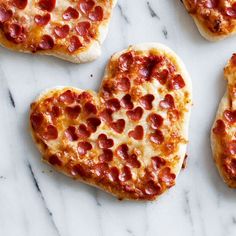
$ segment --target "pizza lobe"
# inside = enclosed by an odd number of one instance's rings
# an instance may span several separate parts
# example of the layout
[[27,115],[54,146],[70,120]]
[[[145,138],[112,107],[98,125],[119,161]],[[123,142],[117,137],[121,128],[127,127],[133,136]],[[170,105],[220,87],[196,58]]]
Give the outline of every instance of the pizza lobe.
[[211,139],[213,155],[218,169],[223,179],[228,186],[235,188],[236,186],[236,140],[235,136],[236,128],[236,54],[233,54],[227,65],[224,70],[224,74],[226,79],[228,83],[227,90],[225,94],[220,103],[217,113],[215,122],[214,122],[211,134]]
[[236,0],[182,0],[185,6],[188,11],[192,16],[202,36],[211,41],[215,41],[223,39],[231,35],[235,34],[236,30]]
[[112,56],[107,66],[104,78],[99,92],[85,91],[71,87],[56,88],[45,92],[30,106],[30,125],[32,136],[43,157],[44,161],[53,166],[57,170],[73,178],[102,189],[121,199],[153,200],[175,184],[176,178],[180,171],[185,157],[188,138],[188,127],[191,104],[191,82],[183,64],[177,56],[169,49],[162,45],[154,43],[133,46]]
[[115,6],[116,0],[29,0],[0,0],[0,45],[15,51],[30,53],[35,53],[54,56],[75,63],[81,63],[90,61],[96,59],[101,53],[101,46],[107,34],[108,27],[111,17],[113,7]]

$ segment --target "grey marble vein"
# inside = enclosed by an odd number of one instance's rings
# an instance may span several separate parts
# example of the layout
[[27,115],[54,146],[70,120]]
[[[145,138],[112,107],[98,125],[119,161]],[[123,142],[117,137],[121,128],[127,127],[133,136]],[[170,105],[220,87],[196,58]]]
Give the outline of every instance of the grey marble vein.
[[162,32],[166,40],[168,37],[168,32],[166,27],[163,27]]
[[39,194],[46,211],[47,211],[48,215],[57,235],[60,236],[60,233],[54,221],[52,212],[50,210],[47,205],[46,201],[40,188],[37,180],[33,171],[32,167],[30,163],[28,163],[28,168],[30,172],[34,185]]
[[11,105],[15,108],[16,107],[14,99],[12,94],[10,90],[11,89],[8,89],[8,93]]
[[147,6],[150,14],[152,18],[158,18],[156,19],[160,20],[160,18],[158,14],[156,13],[158,12],[155,12],[152,6],[148,0],[147,2]]
[[120,12],[121,17],[122,17],[127,24],[130,24],[130,22],[127,15],[124,13],[123,7],[119,4],[118,3],[118,8]]

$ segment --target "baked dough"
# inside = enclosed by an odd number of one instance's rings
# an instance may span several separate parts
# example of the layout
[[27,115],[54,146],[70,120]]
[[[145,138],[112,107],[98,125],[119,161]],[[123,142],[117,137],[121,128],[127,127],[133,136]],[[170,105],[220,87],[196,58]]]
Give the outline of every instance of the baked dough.
[[92,91],[84,91],[71,87],[60,87],[49,90],[41,94],[31,106],[30,111],[30,124],[32,136],[43,157],[44,161],[53,166],[59,171],[69,176],[100,188],[122,199],[153,200],[175,184],[175,180],[181,169],[186,153],[186,148],[188,141],[188,129],[190,110],[192,103],[190,78],[182,62],[175,53],[163,45],[155,43],[147,43],[135,46],[131,46],[127,49],[112,56],[107,66],[102,85],[98,94]]
[[236,0],[182,0],[185,6],[188,11],[192,16],[200,32],[203,37],[210,41],[215,41],[223,39],[231,35],[235,34],[236,30]]
[[116,0],[75,0],[77,1],[66,0],[0,0],[0,44],[5,47],[15,51],[30,53],[35,53],[54,56],[75,63],[82,63],[94,60],[100,56],[101,52],[101,45],[106,37],[113,7],[115,6]]
[[213,154],[216,165],[222,177],[227,185],[234,188],[236,187],[236,140],[235,136],[236,126],[236,54],[234,54],[228,63],[224,70],[225,79],[226,79],[228,83],[227,90],[225,94],[220,103],[216,116],[212,130],[211,135],[211,141]]

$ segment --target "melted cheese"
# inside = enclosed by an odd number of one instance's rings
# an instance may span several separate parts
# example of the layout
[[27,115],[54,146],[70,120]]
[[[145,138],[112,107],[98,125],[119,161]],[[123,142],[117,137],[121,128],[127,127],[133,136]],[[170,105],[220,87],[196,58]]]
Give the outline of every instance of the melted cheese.
[[[112,193],[121,198],[138,199],[153,199],[173,185],[178,174],[182,166],[186,152],[190,108],[192,104],[191,99],[191,82],[183,64],[174,53],[164,46],[157,44],[145,44],[131,47],[125,51],[115,54],[111,59],[107,67],[106,73],[99,93],[97,94],[91,91],[86,91],[87,97],[92,97],[87,100],[81,100],[70,105],[58,102],[61,95],[69,91],[73,92],[77,97],[84,93],[76,88],[69,87],[54,89],[42,94],[31,107],[31,117],[32,133],[34,138],[44,157],[45,161],[50,163],[49,158],[53,155],[58,155],[63,165],[55,167],[68,175],[72,175],[70,169],[71,165],[81,164],[86,169],[91,172],[92,176],[84,179],[84,176],[76,176],[76,178],[81,179],[89,183],[100,187]],[[95,132],[88,137],[71,142],[65,134],[65,130],[70,126],[74,126],[77,130],[80,124],[86,124],[87,118],[92,117],[102,118],[99,114],[107,107],[107,101],[114,98],[120,101],[125,94],[131,94],[133,104],[134,108],[141,107],[143,111],[142,117],[137,121],[131,120],[127,115],[127,109],[122,108],[112,114],[113,121],[120,119],[125,120],[125,127],[122,133],[118,133],[111,128],[111,124],[102,121]],[[110,169],[114,166],[122,174],[127,164],[130,168],[133,178],[124,182],[107,180],[107,175],[103,176],[102,181],[99,176],[96,176],[96,165],[101,163],[99,157],[103,151],[98,145],[99,135],[105,134],[108,139],[112,139],[114,144],[110,149],[113,153],[113,160],[108,163]],[[149,57],[153,61],[161,59],[161,64],[155,64],[154,67],[160,71],[167,70],[171,71],[165,84],[161,84],[151,73],[146,81],[138,82],[141,77],[140,70],[144,66],[147,71],[149,67],[146,63]],[[164,141],[158,144],[151,141],[150,136],[156,132],[152,127],[148,119],[149,115],[154,113],[161,116],[164,121],[158,130],[164,135]],[[126,144],[129,148],[129,155],[135,154],[135,163],[139,162],[142,167],[131,167],[129,161],[122,159],[117,153],[117,149],[121,144]],[[82,111],[76,119],[72,120],[65,114],[65,107],[74,105],[81,105]],[[58,131],[58,138],[51,140],[44,140],[43,133],[48,125],[54,125]],[[130,53],[134,61],[127,71],[122,71],[119,65],[121,57],[127,53]],[[164,98],[168,93],[173,97],[175,104],[175,108],[171,109],[164,109],[160,107],[160,103]],[[82,156],[78,154],[78,143],[82,141],[89,142],[94,147]],[[184,87],[177,89],[169,89],[169,83],[179,74],[184,81]],[[146,110],[140,102],[140,98],[148,94],[153,95],[152,109]],[[129,91],[120,91],[117,86],[121,79],[127,77],[130,82],[130,87]],[[133,138],[130,134],[137,126],[141,126],[145,132],[142,140]],[[85,103],[88,101],[96,106],[98,112],[96,114],[85,115]],[[32,121],[32,115],[42,113],[44,117],[44,123],[35,128]],[[60,116],[56,119],[52,120],[52,116],[50,111],[53,105],[59,107],[61,111]],[[147,194],[147,185],[150,180],[155,186],[161,190],[151,194]],[[152,157],[158,157],[166,163],[159,168],[154,169]],[[108,99],[105,89],[108,85],[111,92]],[[150,172],[152,178],[147,177]]]
[[[0,44],[10,49],[18,51],[30,53],[31,52],[56,56],[69,61],[77,63],[89,61],[96,59],[100,54],[100,46],[104,40],[107,33],[108,25],[111,17],[112,9],[117,1],[113,0],[94,0],[95,5],[91,12],[98,6],[101,6],[103,10],[103,19],[100,21],[92,21],[88,18],[88,14],[82,13],[78,6],[79,1],[63,0],[57,0],[56,5],[52,12],[48,12],[40,8],[37,0],[28,0],[28,3],[25,9],[21,10],[19,9],[13,4],[14,0],[10,0],[6,1],[0,0],[0,5],[3,9],[12,11],[13,15],[8,21],[3,22],[3,26],[0,30]],[[6,31],[7,26],[13,24],[17,24],[24,28],[26,40],[20,43],[16,43],[14,40],[10,40],[6,38],[7,29]],[[90,22],[91,26],[89,30],[89,35],[85,37],[78,35],[75,29],[78,22]],[[48,35],[52,37],[54,44],[53,48],[48,50],[39,50],[38,47],[44,35]],[[66,11],[69,6],[77,10],[79,14],[79,18],[66,21],[62,17],[64,12]],[[68,25],[70,28],[69,34],[64,38],[59,38],[54,34],[55,27],[60,26]],[[81,43],[83,45],[73,52],[69,52],[68,48],[71,44],[70,40],[72,36],[77,36]],[[48,24],[40,26],[35,23],[35,16],[38,15],[43,16],[46,14],[50,14],[51,18]]]

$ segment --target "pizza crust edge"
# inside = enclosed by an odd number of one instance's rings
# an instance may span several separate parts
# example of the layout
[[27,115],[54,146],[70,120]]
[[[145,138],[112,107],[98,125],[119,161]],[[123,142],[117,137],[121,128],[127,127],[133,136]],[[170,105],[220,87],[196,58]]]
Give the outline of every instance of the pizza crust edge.
[[183,3],[188,14],[192,17],[199,32],[202,36],[203,37],[207,40],[211,42],[215,42],[227,38],[236,34],[236,31],[234,31],[226,35],[215,35],[215,34],[210,32],[198,18],[190,13],[188,11],[186,7],[186,1],[188,0],[183,0]]
[[[99,38],[98,39],[94,39],[94,42],[90,44],[88,48],[85,50],[77,54],[76,53],[69,55],[70,54],[60,53],[55,50],[50,51],[52,52],[42,51],[38,51],[34,54],[41,55],[50,56],[54,57],[77,64],[83,63],[90,62],[95,60],[101,56],[101,52],[102,44],[106,38],[108,33],[110,21],[111,21],[112,16],[114,8],[117,2],[117,0],[112,0],[112,3],[111,14],[108,20],[105,21],[101,24],[100,25],[98,29]],[[2,44],[0,40],[0,46],[14,52],[19,52],[28,54],[32,54],[33,53],[27,50],[17,49],[12,48],[14,47],[7,47],[3,42]]]
[[[172,57],[176,62],[178,64],[179,70],[184,79],[186,84],[186,88],[189,93],[191,102],[189,104],[188,108],[188,112],[185,112],[185,120],[183,133],[181,133],[188,142],[188,135],[190,119],[192,103],[192,87],[191,78],[184,64],[181,59],[177,56],[178,55],[166,46],[158,43],[144,43],[132,46],[122,51],[116,53],[111,57],[106,66],[104,75],[102,81],[109,75],[109,68],[108,68],[110,60],[115,60],[122,54],[131,50],[143,50],[147,51],[153,49],[164,51],[167,55]],[[129,195],[118,191],[118,192],[113,191],[107,186],[101,185],[100,187],[99,184],[92,180],[84,180],[78,175],[74,180],[84,183],[102,190],[112,195],[121,200],[142,201],[148,201],[146,200],[134,199],[129,197]],[[83,90],[70,86],[58,86],[51,89],[47,89],[42,92],[32,103],[38,103],[46,97],[50,96],[52,94],[56,91],[65,90],[63,89],[68,89],[79,92],[84,91],[88,91],[91,93],[97,93],[92,90]],[[178,164],[175,169],[171,170],[175,174],[177,179],[182,167],[185,157],[187,150],[187,143],[185,144],[180,144],[180,148],[177,153],[180,157]],[[34,134],[32,128],[30,124],[30,118],[29,121],[29,127],[31,135],[36,146],[42,155],[43,154],[41,146],[36,142]],[[71,178],[71,176],[69,175],[60,168],[53,166],[49,163],[41,158],[41,160],[58,171],[58,172],[63,174]],[[167,190],[166,190],[160,195],[158,195],[154,198],[149,200],[153,201],[163,195]],[[30,117],[31,113],[31,108],[28,116]]]
[[[224,166],[224,163],[222,157],[222,153],[227,157],[228,153],[224,153],[224,150],[222,151],[222,145],[218,143],[221,142],[222,138],[218,136],[222,134],[215,134],[213,131],[217,124],[217,120],[224,120],[226,124],[227,122],[224,116],[224,111],[234,109],[235,105],[234,91],[231,89],[236,86],[235,85],[236,75],[236,68],[235,59],[236,54],[233,54],[231,58],[228,61],[224,69],[224,78],[227,82],[226,87],[226,91],[220,101],[217,109],[216,116],[211,129],[211,136],[210,134],[211,142],[211,147],[213,156],[215,163],[220,175],[225,183],[230,187],[232,188],[236,188],[236,183],[235,176],[233,179],[231,173],[227,173],[227,171]],[[232,123],[228,123],[229,130],[233,127],[235,126],[234,122]],[[232,136],[231,139],[228,139],[229,142],[234,140]],[[230,156],[229,159],[231,158]]]
[[217,119],[221,119],[223,112],[229,107],[228,98],[229,94],[228,93],[228,89],[227,89],[219,104],[219,105],[213,125],[211,129],[211,147],[213,155],[213,160],[214,158],[215,163],[220,175],[225,183],[230,187],[235,188],[236,186],[236,185],[235,181],[230,180],[225,173],[222,167],[221,159],[219,154],[220,154],[217,150],[217,141],[216,137],[213,133],[213,131],[212,131],[216,124]]
[[236,34],[236,31],[228,34],[226,35],[215,35],[208,30],[197,18],[198,17],[192,16],[196,25],[198,29],[198,30],[202,36],[203,37],[207,40],[211,42],[215,42],[221,40],[222,40]]

